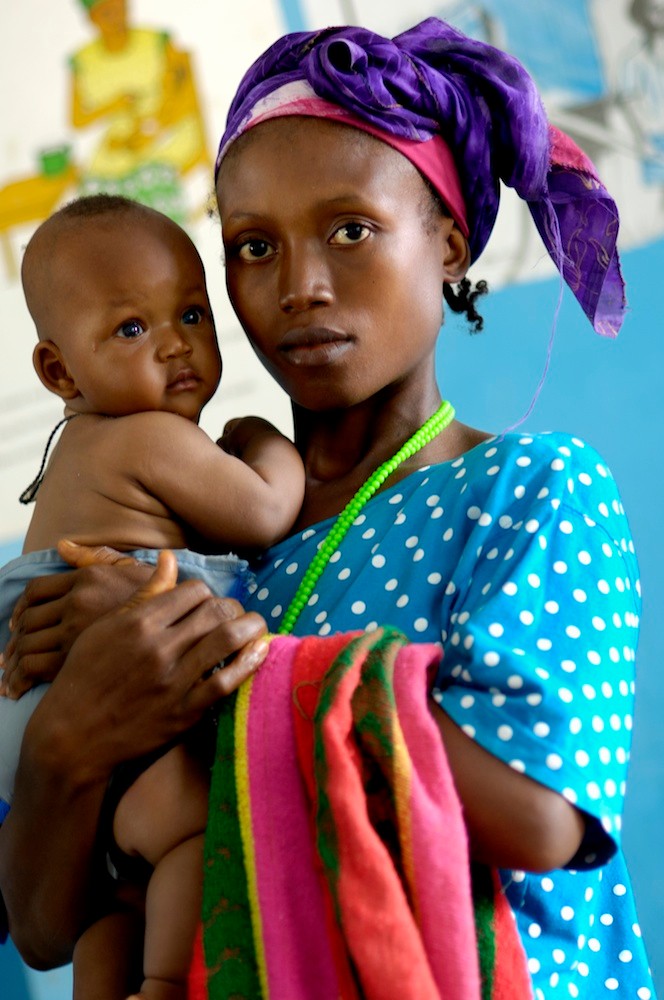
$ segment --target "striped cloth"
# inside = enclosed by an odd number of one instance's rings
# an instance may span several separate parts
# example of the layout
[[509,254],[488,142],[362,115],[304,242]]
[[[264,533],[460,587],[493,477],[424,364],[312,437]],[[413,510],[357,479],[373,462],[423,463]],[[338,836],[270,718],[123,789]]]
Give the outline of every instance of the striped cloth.
[[472,881],[462,814],[438,731],[428,709],[426,688],[442,653],[436,645],[410,644],[398,631],[386,628],[370,633],[347,633],[329,637],[275,637],[262,669],[221,706],[206,839],[203,916],[191,970],[189,1000],[360,1000],[508,1000],[531,997],[530,979],[512,915],[492,871],[474,866]]

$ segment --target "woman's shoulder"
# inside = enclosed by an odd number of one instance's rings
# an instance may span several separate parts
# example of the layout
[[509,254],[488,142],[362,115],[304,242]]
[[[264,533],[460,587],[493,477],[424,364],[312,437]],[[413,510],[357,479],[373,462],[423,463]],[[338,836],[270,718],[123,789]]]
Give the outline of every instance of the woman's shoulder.
[[511,483],[517,499],[537,486],[538,492],[545,489],[564,490],[571,496],[579,485],[588,487],[594,484],[609,492],[615,490],[612,474],[607,463],[594,447],[580,438],[564,432],[553,431],[533,433],[506,432],[484,441],[449,463],[437,468],[436,475],[445,478],[447,465],[457,470],[455,474],[458,478],[467,478],[479,492],[503,490]]
[[602,465],[603,471],[609,473],[608,467],[600,455],[591,444],[578,437],[563,431],[546,431],[531,433],[507,431],[490,438],[466,452],[462,457],[467,461],[481,461],[481,459],[494,459],[493,466],[501,460],[515,460],[520,468],[529,468],[532,464],[539,468],[554,463],[552,471],[559,471],[563,467]]
[[450,462],[430,467],[427,473],[431,487],[445,500],[448,511],[456,511],[462,522],[472,520],[486,527],[506,524],[553,524],[570,517],[574,520],[583,520],[589,528],[597,524],[624,548],[631,536],[617,486],[607,463],[594,447],[580,438],[564,432],[545,432],[533,434],[507,432],[483,442]]

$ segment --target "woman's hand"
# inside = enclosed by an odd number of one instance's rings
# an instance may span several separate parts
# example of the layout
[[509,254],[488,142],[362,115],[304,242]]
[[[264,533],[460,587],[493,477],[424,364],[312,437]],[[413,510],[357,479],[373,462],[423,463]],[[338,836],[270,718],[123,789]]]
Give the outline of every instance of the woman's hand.
[[267,652],[265,623],[257,614],[245,613],[237,601],[214,598],[203,583],[193,580],[176,586],[177,566],[173,553],[163,552],[148,581],[119,606],[96,621],[75,640],[61,670],[33,714],[24,736],[12,807],[0,831],[0,889],[6,905],[12,937],[24,959],[37,968],[49,968],[67,961],[97,894],[95,846],[99,814],[109,776],[116,765],[171,740],[199,720],[207,707],[234,689],[255,671]]
[[48,711],[65,714],[73,702],[86,719],[77,725],[81,745],[97,744],[94,767],[107,775],[119,762],[139,756],[189,730],[216,701],[234,691],[261,663],[267,651],[265,622],[258,614],[246,613],[238,601],[214,597],[204,582],[193,580],[177,585],[177,562],[172,552],[163,551],[149,579],[123,605],[94,622],[76,639],[48,696]]
[[35,578],[29,582],[15,607],[10,624],[12,636],[1,658],[0,666],[5,670],[0,681],[0,693],[16,699],[36,684],[53,681],[73,643],[85,628],[102,615],[123,603],[153,573],[153,568],[140,564],[135,559],[108,547],[87,547],[65,540],[58,544],[58,552],[74,569],[70,572]]

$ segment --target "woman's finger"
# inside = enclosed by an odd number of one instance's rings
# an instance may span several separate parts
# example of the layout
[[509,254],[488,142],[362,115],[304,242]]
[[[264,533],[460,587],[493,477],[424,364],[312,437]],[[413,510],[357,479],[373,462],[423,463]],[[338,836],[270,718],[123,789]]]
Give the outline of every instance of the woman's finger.
[[58,597],[43,604],[36,604],[29,607],[24,607],[23,611],[14,611],[15,620],[11,626],[11,634],[5,650],[5,655],[9,655],[18,641],[24,636],[40,632],[46,632],[62,622],[63,599]]
[[178,569],[177,559],[172,551],[164,550],[159,553],[156,566],[149,579],[136,590],[122,606],[119,610],[125,612],[158,596],[174,589],[177,583]]
[[[25,614],[28,609],[33,609],[42,604],[49,605],[66,595],[71,589],[76,578],[76,572],[72,571],[45,576],[36,577],[28,582],[14,607],[9,624],[11,629],[16,628],[17,623]],[[52,620],[47,624],[53,624]]]
[[62,654],[59,644],[60,631],[55,628],[49,628],[36,633],[14,634],[0,658],[0,666],[5,672],[5,680],[16,671],[25,673],[27,659],[46,653],[54,653],[62,659]]
[[239,687],[250,676],[255,673],[264,661],[268,653],[270,642],[268,635],[263,635],[246,644],[230,661],[212,674],[209,687],[215,689],[215,700],[227,696]]
[[263,635],[249,643],[227,664],[221,667],[192,687],[188,697],[188,705],[191,711],[201,714],[234,691],[258,670],[266,658],[269,648],[269,638]]
[[16,699],[37,684],[49,682],[55,678],[62,664],[63,658],[60,653],[38,653],[22,658],[18,665],[12,670],[5,669],[0,681],[0,695]]
[[110,565],[138,565],[139,561],[133,557],[107,546],[91,546],[81,545],[68,539],[61,539],[57,545],[57,550],[62,559],[74,568],[83,568],[87,566],[103,564]]
[[[246,648],[251,644],[264,639],[267,635],[266,624],[261,616],[253,612],[246,613],[240,608],[241,613],[232,618],[222,622],[214,628],[200,631],[198,639],[182,657],[182,668],[194,683],[199,679],[205,678],[211,669],[228,661],[238,661],[237,671],[241,674],[245,667],[248,675],[257,664],[254,663],[256,650]],[[231,691],[224,691],[225,680],[219,679],[217,683],[218,697]],[[221,673],[228,668],[224,665],[217,673]],[[259,647],[261,655],[267,651]],[[229,679],[233,677],[231,672]]]

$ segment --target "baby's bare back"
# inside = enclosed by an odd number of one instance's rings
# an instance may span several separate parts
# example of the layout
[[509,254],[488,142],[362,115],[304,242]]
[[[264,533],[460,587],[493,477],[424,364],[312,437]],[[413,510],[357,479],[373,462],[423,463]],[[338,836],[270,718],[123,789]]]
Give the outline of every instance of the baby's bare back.
[[[38,494],[24,546],[24,552],[53,548],[62,537],[87,545],[109,545],[124,551],[136,548],[181,548],[186,546],[184,531],[167,506],[142,485],[141,468],[155,458],[144,452],[139,435],[131,433],[134,416],[111,418],[91,414],[77,415],[66,425],[51,455]],[[150,414],[140,414],[141,420],[149,419]]]

